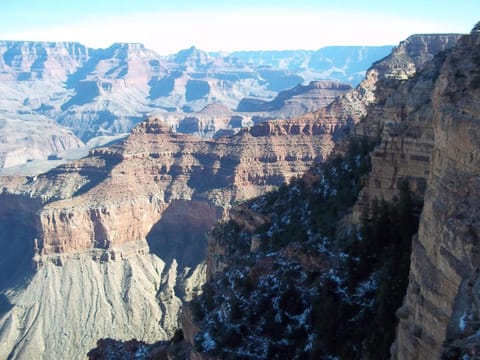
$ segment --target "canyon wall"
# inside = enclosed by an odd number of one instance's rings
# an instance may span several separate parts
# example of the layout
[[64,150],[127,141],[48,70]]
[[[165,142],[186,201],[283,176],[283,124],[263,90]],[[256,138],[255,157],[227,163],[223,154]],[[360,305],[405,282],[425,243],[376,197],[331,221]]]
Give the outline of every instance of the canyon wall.
[[375,67],[384,71],[375,84],[375,99],[368,109],[368,116],[355,127],[356,134],[378,139],[379,144],[372,154],[372,170],[354,209],[353,221],[358,223],[363,207],[374,200],[394,200],[398,198],[398,186],[406,180],[417,200],[424,201],[418,236],[413,239],[410,276],[407,296],[397,314],[400,319],[396,341],[391,349],[393,358],[410,359],[440,358],[448,352],[448,345],[471,355],[477,340],[473,337],[478,311],[476,288],[477,274],[478,232],[477,225],[478,201],[477,197],[478,157],[477,125],[479,114],[479,55],[479,26],[468,36],[450,35],[413,35],[393,51],[392,55],[377,63]]
[[[480,204],[478,179],[480,166],[479,148],[480,144],[479,130],[480,106],[480,30],[478,25],[470,35],[462,37],[453,51],[447,53],[432,93],[431,109],[434,140],[432,155],[432,160],[418,236],[414,239],[408,292],[403,306],[398,312],[400,319],[397,340],[393,349],[393,357],[400,359],[440,358],[445,350],[443,346],[455,339],[466,338],[476,332],[478,315],[478,283],[479,264],[478,260],[480,228],[478,218]],[[467,355],[474,355],[467,349],[463,349]]]
[[[389,56],[373,65],[367,72],[365,80],[354,90],[343,95],[322,110],[304,116],[299,119],[323,119],[336,118],[329,130],[333,137],[347,134],[353,127],[348,125],[356,124],[354,134],[360,137],[367,136],[378,141],[379,145],[372,154],[372,170],[355,208],[353,219],[357,224],[362,208],[373,199],[393,201],[398,195],[398,187],[403,180],[407,180],[417,199],[424,199],[427,180],[430,174],[431,159],[434,142],[434,113],[431,108],[434,88],[445,58],[442,52],[454,47],[461,35],[453,34],[440,35],[415,35],[403,42]],[[215,284],[214,274],[223,271],[235,261],[235,250],[228,250],[228,244],[222,243],[223,238],[212,235],[209,244],[207,277]],[[265,220],[258,213],[237,206],[229,216],[241,229],[258,228]],[[187,345],[191,349],[194,343],[195,333],[201,330],[201,324],[192,314],[192,308],[186,307],[182,319],[182,325]],[[253,234],[250,240],[250,250],[254,253],[259,244]],[[271,122],[255,128],[271,130],[275,127]],[[197,347],[192,356],[202,357],[207,355],[198,353],[198,340]],[[230,263],[225,263],[223,259],[228,258],[230,253]],[[212,342],[222,339],[221,333]],[[343,151],[341,146],[334,151]]]
[[369,137],[376,140],[379,144],[371,155],[372,169],[368,177],[366,186],[362,191],[353,212],[353,221],[357,223],[365,205],[376,199],[390,201],[398,196],[398,184],[407,181],[417,200],[423,199],[430,170],[434,140],[433,115],[431,108],[432,94],[444,57],[442,51],[452,48],[461,35],[456,34],[433,34],[431,35],[415,35],[402,42],[390,55],[375,65],[378,72],[375,76],[377,80],[374,92],[375,95],[364,120],[357,124],[355,131],[356,135]]
[[[430,117],[428,103],[442,108],[444,102],[425,95],[424,90],[442,93],[432,79],[444,79],[436,66],[443,58],[433,59],[437,52],[453,46],[459,35],[417,35],[402,43],[390,56],[377,63],[367,72],[366,79],[355,89],[345,94],[325,108],[290,121],[280,120],[257,125],[241,131],[234,136],[203,140],[185,134],[173,133],[164,120],[152,118],[137,125],[128,138],[113,146],[92,150],[88,157],[61,166],[41,175],[29,177],[1,177],[0,201],[10,205],[0,208],[1,226],[7,228],[11,220],[25,231],[12,231],[1,239],[3,246],[24,250],[21,261],[27,263],[32,259],[36,270],[20,272],[11,279],[5,279],[0,305],[0,339],[4,345],[0,357],[23,358],[32,356],[82,358],[100,337],[133,338],[150,342],[170,338],[177,327],[180,304],[197,292],[206,275],[204,259],[206,248],[205,231],[217,220],[228,214],[232,204],[264,193],[304,173],[316,162],[320,162],[330,154],[336,141],[353,131],[352,127],[366,115],[370,105],[369,116],[355,130],[358,134],[381,138],[381,145],[375,152],[372,171],[362,198],[364,202],[376,197],[393,198],[398,179],[408,176],[420,196],[424,193],[426,179],[429,175],[429,154],[440,130],[427,124]],[[413,342],[426,331],[407,331],[415,319],[408,304],[417,302],[412,279],[399,332],[398,349],[414,349]],[[455,157],[464,151],[445,142],[445,146]],[[475,114],[477,103],[472,100],[465,114]],[[420,74],[418,83],[408,82],[415,72]],[[433,111],[435,121],[441,123],[440,111]],[[475,87],[477,83],[472,76],[466,84]],[[15,265],[0,263],[9,271]],[[411,88],[416,95],[411,99],[407,93]],[[78,302],[88,294],[86,303]],[[461,135],[470,135],[466,127]],[[424,65],[432,58],[434,65]],[[448,140],[451,135],[439,135]],[[421,253],[414,251],[413,259]],[[446,262],[455,263],[450,256]],[[29,216],[18,217],[23,212]]]
[[0,262],[2,274],[12,274],[2,279],[2,296],[0,300],[0,339],[3,344],[0,357],[21,358],[83,358],[99,338],[109,337],[126,340],[133,338],[149,342],[169,339],[178,327],[178,315],[181,303],[192,298],[205,280],[206,232],[216,220],[226,216],[233,202],[256,196],[276,187],[305,172],[311,165],[327,156],[333,146],[330,124],[320,124],[304,119],[295,123],[280,121],[247,129],[230,138],[222,137],[216,140],[202,140],[192,136],[171,132],[170,127],[160,120],[153,118],[139,124],[128,138],[113,146],[92,150],[88,157],[58,167],[42,175],[25,177],[5,176],[1,178],[0,201],[8,205],[0,208],[0,224],[8,235],[0,238],[1,246],[6,249],[5,255],[18,254],[14,258]]

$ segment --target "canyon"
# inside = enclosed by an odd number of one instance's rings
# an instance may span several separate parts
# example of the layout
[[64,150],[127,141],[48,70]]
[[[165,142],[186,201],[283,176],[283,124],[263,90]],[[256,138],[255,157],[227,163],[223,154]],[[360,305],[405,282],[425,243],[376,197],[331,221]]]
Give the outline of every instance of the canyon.
[[[178,327],[178,315],[181,303],[191,298],[205,280],[205,233],[216,220],[225,216],[232,203],[266,192],[305,172],[313,163],[327,156],[333,145],[330,125],[301,121],[294,124],[279,121],[274,123],[255,126],[232,137],[213,140],[204,140],[188,135],[171,132],[169,127],[158,119],[152,118],[136,126],[128,138],[113,146],[92,150],[87,158],[68,163],[38,176],[3,176],[2,181],[2,213],[0,222],[5,259],[0,263],[4,298],[0,323],[0,338],[3,344],[0,356],[18,358],[42,355],[47,358],[54,354],[59,357],[82,358],[100,337],[110,337],[126,339],[136,337],[149,342],[170,338]],[[29,271],[33,261],[34,271]]]
[[[391,352],[393,359],[471,359],[478,351],[478,203],[478,123],[479,115],[480,29],[478,23],[469,35],[439,35],[435,38],[412,37],[403,42],[386,58],[373,67],[378,69],[385,65],[392,70],[379,76],[370,70],[366,77],[375,75],[375,100],[371,103],[366,117],[355,126],[355,134],[379,140],[379,144],[371,154],[372,168],[354,208],[351,221],[356,225],[360,222],[363,210],[377,200],[398,202],[400,184],[407,182],[414,198],[424,203],[417,235],[413,236],[410,268],[407,291],[403,304],[396,312],[399,322]],[[207,272],[225,271],[231,267],[224,246],[214,246],[221,240],[213,237],[210,257],[224,260],[220,267],[211,265]],[[196,323],[194,317],[187,311],[184,318],[184,325],[187,342],[198,350],[199,346],[192,331],[200,332],[202,324]],[[412,51],[412,47],[438,49],[430,53]],[[219,336],[208,342],[202,332],[205,347],[223,339]],[[255,215],[249,214],[246,221],[255,229]],[[242,226],[238,219],[232,216],[232,220]],[[215,347],[202,348],[207,353]]]
[[[477,73],[478,31],[476,27],[469,36],[446,34],[410,37],[393,50],[392,54],[374,64],[356,90],[341,97],[325,109],[341,108],[348,101],[351,105],[360,95],[372,101],[356,101],[367,105],[364,112],[357,106],[362,115],[352,130],[353,137],[366,137],[379,143],[371,153],[372,168],[351,214],[337,225],[340,229],[359,225],[365,210],[377,201],[398,202],[400,185],[407,183],[415,202],[425,201],[418,235],[413,238],[412,264],[405,302],[397,312],[400,321],[395,342],[391,350],[393,358],[404,359],[440,358],[451,350],[471,355],[476,348],[474,335],[476,318],[474,261],[476,232],[475,228],[476,200],[468,201],[455,190],[460,181],[457,171],[467,178],[461,194],[474,194],[473,188],[462,193],[466,186],[475,187],[475,159],[474,155],[478,98]],[[268,297],[282,301],[281,285],[276,283],[277,293],[273,294],[263,287],[262,282],[279,276],[286,282],[294,283],[298,292],[304,286],[300,279],[310,278],[316,272],[314,264],[331,263],[330,271],[348,255],[344,252],[334,256],[335,248],[342,247],[342,242],[316,255],[308,246],[311,235],[301,244],[293,240],[278,251],[267,248],[265,255],[258,249],[266,239],[288,233],[288,221],[304,221],[298,227],[312,234],[310,211],[295,220],[304,207],[311,209],[304,202],[290,207],[290,213],[281,206],[276,216],[273,210],[262,210],[274,201],[260,198],[255,202],[232,210],[229,223],[239,235],[230,235],[234,230],[222,232],[222,225],[210,236],[207,273],[213,287],[208,295],[184,310],[182,323],[187,347],[193,358],[213,358],[228,353],[255,353],[260,359],[275,355],[275,346],[288,348],[288,337],[277,343],[280,324],[275,337],[260,340],[253,346],[254,341],[241,333],[246,321],[238,319],[232,309],[238,307],[244,310],[249,320],[249,295],[242,293],[241,284],[248,284],[250,293],[260,299]],[[304,184],[294,185],[278,195],[277,202],[288,202],[304,187],[310,187],[313,180],[303,177]],[[338,286],[337,293],[341,299],[347,291],[341,284],[352,280],[324,270],[325,282],[333,280]],[[276,272],[300,267],[302,272],[295,279]],[[233,245],[250,239],[250,251],[232,249]],[[248,323],[252,332],[259,331],[259,339],[266,333],[261,324]],[[445,127],[456,127],[454,120],[464,119],[465,128],[446,131]],[[473,142],[465,148],[456,135],[458,131]],[[314,326],[307,321],[301,325],[315,340]],[[437,243],[441,224],[448,224],[442,243]],[[295,318],[275,308],[278,314],[272,317],[289,317],[295,325]],[[327,353],[320,338],[322,356],[335,356],[339,353]],[[257,268],[264,277],[261,281],[252,271]],[[317,241],[329,244],[320,231]],[[300,298],[309,296],[307,289],[296,295]],[[214,314],[223,313],[225,319],[235,318],[225,322]],[[435,181],[441,182],[441,190],[435,190]],[[446,161],[450,167],[445,175],[443,168]],[[304,304],[303,309],[310,314],[313,310]],[[450,155],[439,156],[447,147]],[[440,170],[435,170],[435,162],[441,162]],[[439,210],[434,222],[431,213]],[[267,234],[263,234],[266,224],[270,224]],[[336,152],[344,152],[337,143]],[[466,215],[467,208],[472,210],[472,215]],[[461,210],[461,221],[455,214]],[[431,168],[438,173],[432,177]],[[346,297],[346,304],[354,301]],[[451,345],[450,349],[443,347],[446,343]]]
[[[45,160],[58,157],[71,159],[80,147],[87,151],[93,147],[91,142],[100,137],[104,145],[120,134],[126,134],[139,122],[150,116],[162,117],[180,131],[190,131],[189,119],[191,114],[201,112],[209,105],[219,105],[234,111],[242,99],[248,97],[270,102],[280,92],[301,84],[325,79],[355,84],[360,80],[370,63],[387,54],[391,47],[328,47],[311,51],[209,53],[193,47],[168,56],[161,56],[141,44],[129,43],[117,43],[105,49],[92,49],[78,43],[56,42],[0,41],[0,169],[20,165],[33,160]],[[225,126],[231,129],[232,124],[214,120],[197,134],[210,137]],[[312,109],[308,107],[295,106],[283,114],[278,110],[274,115],[262,114],[263,118],[294,116]],[[237,117],[248,118],[254,115],[233,114],[233,129],[239,130]],[[38,133],[46,134],[40,140]],[[178,124],[183,119],[187,124]]]
[[[100,338],[137,339],[149,342],[170,339],[180,325],[178,317],[182,304],[201,292],[200,285],[224,270],[228,264],[211,260],[222,258],[226,247],[206,239],[205,234],[217,220],[232,218],[260,227],[266,219],[254,212],[240,213],[235,204],[271,191],[308,172],[313,164],[321,163],[333,152],[341,152],[342,141],[352,135],[380,140],[372,155],[372,168],[349,221],[358,223],[363,208],[375,199],[395,200],[401,182],[406,179],[414,196],[425,200],[418,236],[414,237],[409,285],[404,303],[397,313],[400,323],[392,352],[394,359],[440,357],[446,344],[463,353],[471,350],[476,332],[478,225],[478,129],[480,30],[477,25],[470,35],[415,35],[400,43],[389,56],[373,64],[359,85],[341,95],[324,107],[288,120],[276,120],[253,125],[233,135],[204,139],[176,132],[160,115],[134,125],[129,136],[113,145],[90,150],[88,157],[66,163],[43,174],[29,176],[7,175],[1,177],[0,242],[4,251],[0,265],[0,326],[1,358],[59,357],[83,358]],[[323,259],[305,256],[292,247],[283,255],[317,271],[324,271]],[[200,328],[187,309],[181,319],[185,338],[193,346],[194,335]],[[202,120],[198,118],[184,124],[193,134],[203,130]],[[184,66],[201,63],[205,56],[190,49],[195,55]],[[259,245],[253,236],[249,248],[253,254]],[[219,105],[212,105],[205,110],[215,113]],[[268,271],[270,265],[266,263],[256,271]],[[78,57],[86,56],[84,50],[77,50]]]

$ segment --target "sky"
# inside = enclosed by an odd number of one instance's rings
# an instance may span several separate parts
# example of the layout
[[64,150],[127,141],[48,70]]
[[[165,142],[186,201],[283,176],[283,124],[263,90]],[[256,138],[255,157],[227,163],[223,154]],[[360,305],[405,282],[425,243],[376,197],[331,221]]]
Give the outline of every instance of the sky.
[[375,0],[328,0],[243,0],[239,1],[219,0],[51,0],[0,0],[0,40],[63,41],[75,41],[94,48],[105,48],[116,42],[128,42],[141,43],[162,55],[172,54],[192,46],[208,51],[314,49],[331,45],[396,45],[410,35],[420,33],[468,33],[480,19],[480,0],[474,0],[424,0],[379,1]]

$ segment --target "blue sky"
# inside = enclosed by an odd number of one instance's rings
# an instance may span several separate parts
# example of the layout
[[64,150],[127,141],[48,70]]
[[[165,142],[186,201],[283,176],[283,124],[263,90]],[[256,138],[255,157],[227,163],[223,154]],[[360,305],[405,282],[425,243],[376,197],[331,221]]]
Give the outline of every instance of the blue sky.
[[172,1],[150,0],[81,0],[75,1],[55,0],[0,0],[0,39],[11,40],[78,41],[90,47],[107,47],[114,42],[140,42],[162,54],[169,54],[192,45],[211,51],[286,49],[316,49],[329,45],[394,45],[414,33],[460,32],[467,34],[480,18],[480,0],[445,1],[441,0],[434,1],[426,0],[379,1],[301,0],[294,1],[274,0],[244,0],[240,1],[216,0],[183,0]]

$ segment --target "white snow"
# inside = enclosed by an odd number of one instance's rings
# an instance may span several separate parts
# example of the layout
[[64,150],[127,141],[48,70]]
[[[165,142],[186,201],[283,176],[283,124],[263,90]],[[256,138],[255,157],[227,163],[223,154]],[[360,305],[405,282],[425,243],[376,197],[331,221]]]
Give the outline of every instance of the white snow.
[[461,317],[460,316],[459,323],[459,327],[462,332],[465,331],[466,325],[466,321],[465,321],[467,317],[467,315],[465,311]]
[[202,346],[204,350],[205,351],[209,351],[215,349],[216,345],[216,343],[208,332],[205,332],[203,335],[203,339]]

